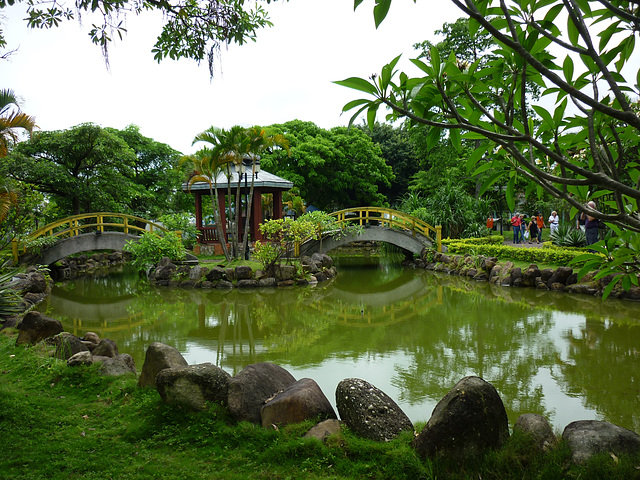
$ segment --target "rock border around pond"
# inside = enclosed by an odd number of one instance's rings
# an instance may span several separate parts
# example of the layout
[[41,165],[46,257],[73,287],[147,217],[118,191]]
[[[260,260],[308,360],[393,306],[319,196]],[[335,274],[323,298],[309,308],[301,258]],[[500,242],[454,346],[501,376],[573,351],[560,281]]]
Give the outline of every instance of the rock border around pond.
[[[340,419],[317,383],[309,378],[296,380],[287,370],[276,364],[264,362],[249,365],[233,376],[211,363],[189,365],[176,348],[155,341],[148,347],[138,384],[139,388],[155,388],[163,403],[196,412],[208,409],[210,403],[228,409],[231,418],[238,422],[246,421],[267,428],[277,428],[311,419],[318,423],[304,435],[324,440],[330,435],[339,435],[344,427],[360,437],[379,442],[390,441],[404,432],[412,432],[411,445],[420,459],[448,458],[459,461],[469,459],[503,447],[510,436],[506,410],[499,394],[493,385],[478,376],[465,376],[439,401],[421,432],[415,432],[413,424],[395,402],[381,390],[363,379],[347,378],[339,382],[334,393]],[[30,312],[34,318],[18,325],[19,333],[30,328],[29,341],[15,341],[18,346],[36,344],[51,331],[55,333],[43,340],[55,348],[53,355],[72,368],[97,362],[101,364],[99,375],[138,375],[132,356],[119,353],[116,344],[108,339],[99,339],[95,333],[87,332],[82,339],[55,327],[60,323],[37,312]],[[583,464],[597,454],[640,456],[640,434],[605,421],[579,420],[566,425],[561,437],[569,448],[574,464]],[[532,454],[551,452],[560,442],[544,416],[524,413],[514,422],[513,431],[532,438]]]
[[[515,267],[513,262],[507,261],[500,263],[497,257],[475,256],[469,254],[461,255],[449,255],[445,253],[437,252],[430,258],[424,250],[419,259],[404,261],[403,266],[468,277],[478,281],[486,281],[501,286],[524,287],[535,288],[539,290],[545,290],[601,296],[603,291],[612,279],[614,275],[609,275],[599,279],[594,279],[598,271],[587,272],[578,283],[577,274],[571,267],[559,267],[555,269],[539,269],[536,264],[531,264],[525,269]],[[620,298],[634,300],[640,300],[640,287],[632,286],[627,292],[618,284],[610,294],[610,298]]]
[[148,278],[151,283],[160,286],[188,287],[193,288],[216,289],[275,287],[283,287],[297,285],[313,285],[327,280],[337,275],[332,258],[325,254],[315,253],[311,256],[300,257],[301,273],[295,265],[275,265],[270,273],[263,270],[253,270],[249,265],[241,265],[234,267],[224,267],[222,263],[211,267],[203,266],[176,265],[167,257],[163,258],[156,267],[151,269]]

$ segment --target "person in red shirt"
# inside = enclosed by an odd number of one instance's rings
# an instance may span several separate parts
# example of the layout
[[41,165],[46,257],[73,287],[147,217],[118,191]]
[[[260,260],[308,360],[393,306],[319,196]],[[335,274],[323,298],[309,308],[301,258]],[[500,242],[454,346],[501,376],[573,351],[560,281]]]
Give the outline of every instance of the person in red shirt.
[[539,244],[542,240],[542,229],[546,227],[545,226],[544,217],[543,217],[541,212],[537,212],[535,219],[538,228],[537,239],[538,237],[538,242]]
[[520,215],[517,213],[512,217],[511,221],[514,238],[513,236],[513,243],[516,244],[520,243],[521,240],[520,235],[521,237],[520,231],[521,231],[520,227],[522,222]]

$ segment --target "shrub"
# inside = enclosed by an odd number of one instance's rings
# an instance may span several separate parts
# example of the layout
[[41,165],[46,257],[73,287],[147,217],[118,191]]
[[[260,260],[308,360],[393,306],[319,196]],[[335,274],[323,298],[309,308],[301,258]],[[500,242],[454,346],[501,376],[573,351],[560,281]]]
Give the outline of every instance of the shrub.
[[197,229],[191,222],[189,215],[185,213],[174,213],[160,216],[158,220],[164,227],[171,231],[180,231],[182,236],[182,240],[185,247],[189,247],[193,245],[197,238]]
[[570,225],[560,225],[551,235],[551,239],[554,245],[560,247],[582,247],[586,246],[586,235],[581,229],[577,229]]
[[162,235],[154,231],[144,233],[138,241],[128,241],[123,250],[132,254],[133,258],[132,263],[134,267],[141,271],[145,272],[158,263],[164,257],[168,257],[174,260],[182,260],[186,257],[186,253],[179,236],[174,232],[168,232]]

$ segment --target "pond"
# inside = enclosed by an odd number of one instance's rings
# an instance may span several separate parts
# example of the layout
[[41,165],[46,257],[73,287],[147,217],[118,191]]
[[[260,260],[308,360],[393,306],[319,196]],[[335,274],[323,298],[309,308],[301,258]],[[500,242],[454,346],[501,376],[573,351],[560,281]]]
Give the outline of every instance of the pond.
[[335,388],[343,378],[356,377],[369,381],[394,399],[414,423],[428,420],[437,402],[465,375],[478,375],[494,385],[504,401],[511,426],[521,413],[543,413],[558,432],[573,420],[602,419],[640,432],[640,337],[639,304],[628,301],[496,286],[455,276],[402,268],[396,263],[376,259],[336,258],[338,277],[315,286],[229,291],[153,287],[125,267],[102,276],[86,277],[56,285],[41,310],[62,321],[65,330],[82,337],[88,330],[115,341],[121,353],[131,353],[140,372],[148,345],[156,341],[175,346],[190,364],[212,362],[233,375],[249,364],[264,361],[282,365],[297,379],[308,377],[316,381],[335,408]]

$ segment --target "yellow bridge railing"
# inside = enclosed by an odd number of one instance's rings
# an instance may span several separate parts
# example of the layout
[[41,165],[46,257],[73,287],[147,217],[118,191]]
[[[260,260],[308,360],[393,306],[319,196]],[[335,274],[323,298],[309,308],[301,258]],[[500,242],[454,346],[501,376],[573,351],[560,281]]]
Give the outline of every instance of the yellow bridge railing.
[[373,225],[411,231],[414,236],[418,233],[424,236],[437,245],[437,251],[442,252],[442,226],[436,226],[434,227],[417,218],[402,212],[387,208],[377,207],[358,207],[337,211],[329,214],[336,217],[336,224],[341,224],[354,223],[362,226]]
[[125,234],[138,234],[156,229],[162,231],[168,231],[165,227],[137,216],[108,212],[97,212],[77,215],[58,220],[38,229],[22,241],[12,239],[12,250],[14,261],[18,261],[19,255],[26,252],[29,243],[40,237],[48,237],[61,239],[73,237],[83,233],[113,231],[121,231]]

